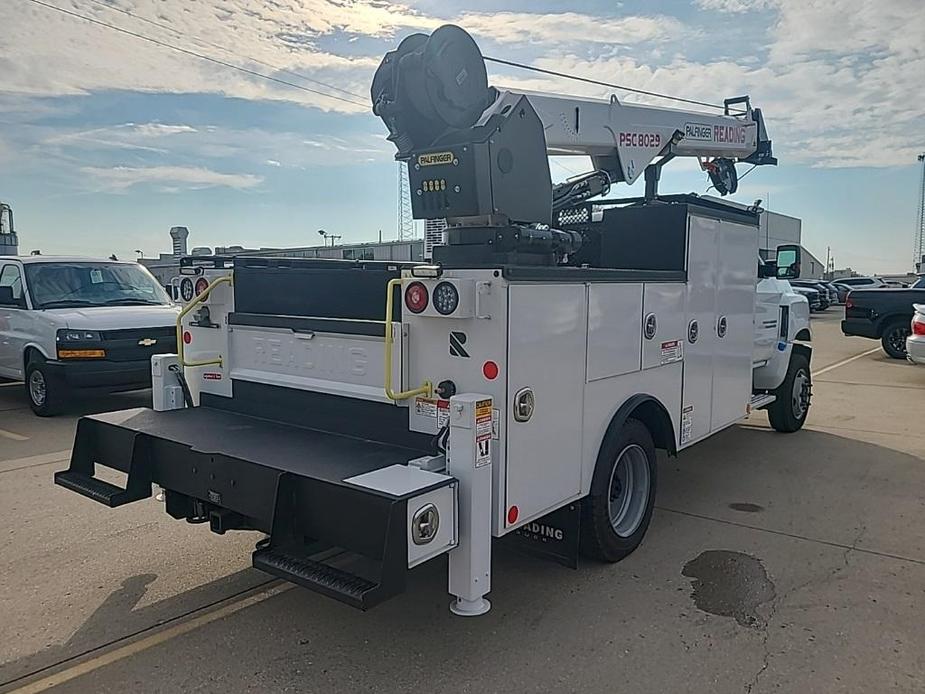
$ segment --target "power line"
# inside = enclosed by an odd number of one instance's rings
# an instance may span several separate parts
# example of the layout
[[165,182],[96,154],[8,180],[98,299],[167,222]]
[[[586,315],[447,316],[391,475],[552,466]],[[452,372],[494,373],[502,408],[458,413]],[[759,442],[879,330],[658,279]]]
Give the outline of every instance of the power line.
[[565,73],[497,58],[485,56],[484,60],[490,62],[576,81],[649,96],[695,105],[725,110],[725,105],[711,103],[644,90],[573,75]]
[[349,91],[314,78],[283,68],[254,57],[237,53],[230,49],[217,43],[209,41],[197,35],[188,35],[167,24],[155,21],[109,3],[104,0],[88,0],[88,1],[110,10],[116,11],[142,22],[171,32],[181,38],[190,38],[203,44],[220,50],[236,57],[244,58],[251,62],[258,64],[284,74],[325,87],[362,100],[366,97]]
[[317,90],[221,60],[178,46],[75,12],[38,0],[28,0],[34,4],[83,20],[150,43],[162,47],[169,49],[256,77],[314,94],[348,103],[368,109],[368,104]]

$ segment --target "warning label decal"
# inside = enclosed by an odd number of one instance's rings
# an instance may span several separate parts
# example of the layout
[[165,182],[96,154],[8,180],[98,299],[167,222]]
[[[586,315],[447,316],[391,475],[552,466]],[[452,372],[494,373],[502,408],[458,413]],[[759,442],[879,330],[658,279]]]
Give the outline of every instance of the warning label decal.
[[681,424],[680,441],[682,445],[691,441],[694,406],[690,405],[682,410]]
[[660,363],[662,365],[674,362],[679,361],[683,358],[683,344],[681,340],[673,340],[662,342],[660,346]]
[[491,443],[493,431],[493,413],[492,402],[489,398],[488,400],[477,401],[475,409],[475,430],[476,454],[475,468],[490,464],[491,460]]

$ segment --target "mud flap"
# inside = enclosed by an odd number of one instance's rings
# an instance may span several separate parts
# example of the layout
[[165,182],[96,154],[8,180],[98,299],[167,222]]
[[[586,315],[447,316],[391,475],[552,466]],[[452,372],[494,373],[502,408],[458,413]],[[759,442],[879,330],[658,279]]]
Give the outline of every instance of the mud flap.
[[580,502],[575,501],[534,521],[528,523],[504,537],[503,541],[505,545],[534,556],[554,561],[564,566],[574,569],[578,569],[580,526]]

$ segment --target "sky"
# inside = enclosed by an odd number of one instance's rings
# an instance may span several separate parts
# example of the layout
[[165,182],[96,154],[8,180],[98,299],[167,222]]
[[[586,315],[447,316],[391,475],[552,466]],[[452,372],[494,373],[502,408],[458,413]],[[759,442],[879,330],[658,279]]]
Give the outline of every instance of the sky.
[[[383,55],[407,35],[455,22],[472,33],[485,54],[604,81],[712,102],[746,93],[763,112],[780,166],[758,168],[742,181],[734,200],[749,203],[760,197],[768,208],[803,219],[803,245],[823,260],[829,247],[837,265],[865,273],[910,271],[921,165],[915,159],[925,148],[925,4],[920,0],[467,0],[75,0],[1,0],[0,13],[0,199],[13,206],[22,251],[131,257],[169,251],[169,227],[187,225],[192,245],[298,246],[318,244],[320,228],[351,242],[397,237],[398,180],[393,148],[368,105],[369,83]],[[499,87],[602,97],[614,90],[490,65],[489,81]],[[708,183],[693,161],[677,161],[664,169],[661,191],[705,193]],[[158,44],[168,44],[304,87],[298,88],[238,71]],[[554,162],[552,176],[558,181],[590,167],[585,159]],[[40,1],[145,36],[146,40],[43,7]],[[613,194],[639,195],[641,184],[614,189]],[[649,100],[617,90],[626,101]]]

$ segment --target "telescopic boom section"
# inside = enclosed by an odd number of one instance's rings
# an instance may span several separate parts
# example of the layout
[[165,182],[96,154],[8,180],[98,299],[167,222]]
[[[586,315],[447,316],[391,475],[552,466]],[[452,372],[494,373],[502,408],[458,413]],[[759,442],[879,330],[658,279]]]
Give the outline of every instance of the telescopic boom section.
[[[408,162],[414,214],[416,218],[481,218],[500,215],[517,222],[549,224],[554,211],[608,191],[613,182],[632,183],[646,172],[647,196],[653,197],[662,164],[677,156],[698,157],[720,195],[735,192],[737,186],[736,163],[776,164],[760,110],[752,108],[748,97],[726,99],[723,115],[623,103],[614,96],[606,100],[561,95],[502,91],[489,86],[484,58],[471,36],[458,26],[446,25],[429,35],[412,34],[384,57],[371,86],[373,111],[382,118],[397,149],[396,159]],[[554,187],[549,181],[548,155],[589,155],[596,170]],[[533,200],[540,198],[548,188],[550,204],[531,204],[520,191],[529,191]]]

